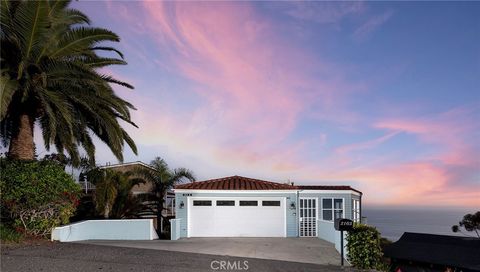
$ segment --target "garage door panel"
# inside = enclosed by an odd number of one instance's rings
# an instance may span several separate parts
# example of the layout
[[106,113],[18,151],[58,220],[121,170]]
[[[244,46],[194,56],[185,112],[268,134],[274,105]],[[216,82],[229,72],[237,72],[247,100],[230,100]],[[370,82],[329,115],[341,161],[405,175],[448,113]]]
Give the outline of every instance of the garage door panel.
[[[215,227],[215,222],[206,220],[204,221],[194,220],[190,220],[191,224],[190,228],[195,230],[196,234],[200,237],[207,235],[208,235],[208,230]],[[206,218],[210,216],[210,215],[213,211],[213,207],[201,207],[193,206],[195,211],[195,218]]]
[[[217,198],[208,198],[208,200],[212,200],[212,206],[192,206],[193,200],[199,200],[196,198],[190,199],[189,212],[189,237],[285,237],[285,213],[284,198],[271,198],[265,199],[261,198],[255,199],[247,198],[229,198],[229,200],[235,200],[235,206],[215,206]],[[258,206],[239,206],[239,200],[258,200]],[[271,200],[280,201],[281,206],[262,206],[262,200]],[[221,200],[227,200],[226,198],[221,198]],[[202,200],[206,200],[207,198],[202,198]]]

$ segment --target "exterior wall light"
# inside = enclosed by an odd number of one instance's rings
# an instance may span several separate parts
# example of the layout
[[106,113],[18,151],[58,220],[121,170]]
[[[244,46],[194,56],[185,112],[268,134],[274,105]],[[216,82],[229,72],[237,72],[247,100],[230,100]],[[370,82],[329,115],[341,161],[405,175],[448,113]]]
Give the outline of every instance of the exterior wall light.
[[184,207],[184,203],[185,202],[181,201],[179,207],[181,209],[185,208]]
[[295,210],[296,209],[295,202],[291,202],[290,204],[290,208],[291,210]]

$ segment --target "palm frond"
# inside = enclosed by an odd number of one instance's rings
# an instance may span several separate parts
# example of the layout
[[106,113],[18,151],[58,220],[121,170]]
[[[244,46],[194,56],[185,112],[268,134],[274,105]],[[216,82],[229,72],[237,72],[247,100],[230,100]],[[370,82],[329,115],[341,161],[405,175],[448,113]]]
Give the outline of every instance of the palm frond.
[[110,83],[112,83],[126,87],[130,89],[134,89],[135,88],[131,85],[127,83],[113,78],[113,77],[106,75],[101,75],[102,79]]
[[196,178],[194,174],[191,170],[184,168],[178,168],[174,169],[172,177],[171,176],[172,183],[176,184],[178,183],[182,183],[186,181],[188,181],[192,182],[196,181]]
[[21,1],[18,6],[15,12],[13,23],[14,28],[12,29],[15,33],[22,41],[21,46],[22,47],[23,63],[27,62],[35,52],[41,45],[42,40],[45,38],[50,22],[48,14],[49,10],[48,3],[44,0],[42,1]]
[[18,82],[15,80],[10,78],[8,74],[3,71],[1,72],[0,81],[0,120],[4,119],[6,115],[11,102],[14,95],[19,86]]
[[62,38],[59,42],[58,47],[53,50],[50,56],[53,58],[61,57],[80,53],[100,42],[109,41],[114,41],[119,42],[119,37],[114,33],[106,29],[98,28],[94,28],[80,27],[71,30],[65,33]]
[[[0,58],[1,74],[0,113],[1,139],[4,144],[9,144],[20,126],[14,117],[21,113],[30,115],[32,119],[39,121],[46,148],[54,145],[60,153],[67,152],[75,164],[81,164],[80,150],[84,151],[91,162],[95,161],[95,146],[91,136],[96,136],[111,149],[112,152],[121,162],[125,145],[128,145],[136,154],[137,150],[133,140],[123,128],[120,119],[131,125],[136,126],[131,119],[130,111],[135,109],[133,105],[117,96],[112,87],[112,83],[134,89],[130,84],[116,79],[109,75],[100,74],[96,69],[108,66],[126,64],[120,51],[110,46],[104,46],[102,42],[119,42],[119,36],[110,30],[88,26],[90,19],[81,11],[69,8],[70,1],[56,0],[22,1],[1,0]],[[98,51],[109,51],[118,54],[121,58],[110,58],[97,55]]]
[[90,50],[94,51],[98,50],[103,51],[112,51],[116,53],[123,59],[124,57],[123,53],[120,51],[112,47],[98,46],[94,46],[96,47],[91,47]]

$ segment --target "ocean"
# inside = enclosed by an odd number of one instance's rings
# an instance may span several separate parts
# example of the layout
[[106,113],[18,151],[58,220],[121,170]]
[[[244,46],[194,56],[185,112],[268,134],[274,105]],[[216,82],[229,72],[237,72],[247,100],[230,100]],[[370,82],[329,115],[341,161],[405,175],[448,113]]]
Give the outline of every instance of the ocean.
[[451,227],[459,223],[465,214],[474,212],[475,211],[449,210],[411,210],[366,208],[362,212],[362,216],[367,217],[367,223],[374,226],[380,231],[382,236],[392,241],[398,240],[404,232],[411,232],[435,234],[446,235],[456,235],[463,236],[463,234],[452,232]]

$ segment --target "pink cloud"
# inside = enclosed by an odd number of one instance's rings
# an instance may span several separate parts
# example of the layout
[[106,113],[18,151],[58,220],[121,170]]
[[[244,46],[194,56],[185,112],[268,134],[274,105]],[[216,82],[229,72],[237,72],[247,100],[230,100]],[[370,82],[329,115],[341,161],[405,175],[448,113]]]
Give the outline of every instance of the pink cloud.
[[[303,166],[295,172],[297,182],[302,180],[308,183],[318,183],[322,181],[346,181],[347,184],[353,181],[357,183],[357,187],[365,193],[366,197],[365,201],[369,204],[410,205],[467,206],[471,207],[480,206],[480,143],[476,138],[480,129],[477,117],[479,109],[476,104],[452,109],[443,113],[417,118],[395,118],[382,120],[372,124],[375,129],[388,130],[384,136],[368,141],[340,146],[334,149],[334,152],[327,154],[325,159],[315,163],[305,161],[296,163]],[[431,148],[433,151],[424,156],[416,155],[405,157],[400,160],[391,160],[388,153],[384,154],[376,152],[377,156],[367,160],[362,153],[387,142],[391,137],[410,137],[426,147],[419,149]]]
[[[268,149],[285,140],[295,127],[300,117],[312,103],[317,102],[330,108],[343,98],[341,94],[353,87],[341,81],[338,70],[331,69],[308,54],[293,47],[276,33],[275,26],[265,18],[257,14],[248,3],[235,4],[218,2],[213,10],[211,4],[203,3],[193,5],[184,3],[144,2],[144,6],[153,32],[159,45],[172,49],[171,60],[183,77],[188,78],[197,84],[193,89],[205,102],[202,106],[192,111],[195,119],[208,117],[210,124],[208,129],[213,129],[223,136],[220,145],[230,146],[251,147],[245,150],[265,150],[265,154],[273,154]],[[307,75],[313,67],[332,73],[332,80],[314,80]],[[319,86],[314,90],[307,90],[311,86]],[[245,154],[245,160],[251,158]]]
[[[149,96],[138,96],[135,105],[141,105],[133,118],[140,126],[140,130],[131,131],[136,141],[153,148],[167,146],[174,156],[184,154],[208,164],[210,175],[241,174],[270,179],[285,180],[289,178],[297,183],[326,183],[335,181],[353,184],[365,193],[367,203],[412,204],[421,201],[434,205],[464,205],[478,204],[478,184],[468,184],[463,177],[461,182],[456,182],[461,175],[470,176],[478,165],[478,146],[473,146],[471,136],[478,128],[470,108],[460,108],[442,114],[420,118],[407,118],[403,115],[373,121],[352,110],[350,102],[358,92],[368,92],[368,83],[345,81],[346,67],[324,61],[311,52],[292,43],[276,24],[260,14],[248,2],[215,2],[215,8],[209,3],[163,2],[150,1],[140,3],[142,17],[129,15],[129,10],[121,9],[122,20],[137,21],[132,27],[143,26],[142,31],[154,39],[155,48],[163,59],[151,59],[141,48],[142,61],[149,65],[155,65],[161,74],[166,70],[179,76],[184,84],[165,90],[163,85],[153,83],[137,93],[150,92]],[[363,142],[354,141],[342,146],[329,145],[336,139],[322,131],[309,139],[291,139],[303,118],[338,124],[353,139],[360,129],[385,133],[381,137]],[[428,147],[433,146],[435,151],[427,157],[411,156],[395,162],[387,159],[387,153],[365,161],[362,153],[388,143],[391,139],[404,136],[413,138]],[[346,6],[344,11],[322,18],[332,22],[360,11]],[[174,93],[184,91],[193,102],[184,107],[182,99],[171,98],[164,102],[165,93]],[[381,17],[358,29],[358,35],[367,35],[382,23]],[[129,46],[142,48],[140,42],[136,41]],[[353,154],[358,155],[356,160],[352,160]],[[318,143],[311,139],[318,136]]]
[[346,145],[338,147],[335,151],[340,154],[351,153],[349,152],[367,149],[371,149],[387,141],[399,133],[400,132],[396,131],[387,134],[381,137],[371,140],[363,142]]
[[[424,143],[437,146],[438,150],[437,154],[431,159],[437,159],[447,164],[451,163],[456,164],[472,164],[472,151],[479,149],[478,141],[474,141],[475,135],[478,134],[480,127],[477,117],[480,109],[477,105],[469,105],[471,106],[458,107],[437,115],[420,118],[411,119],[405,118],[381,120],[373,125],[377,128],[386,129],[391,131],[404,132],[414,136]],[[480,159],[476,159],[478,163]]]

